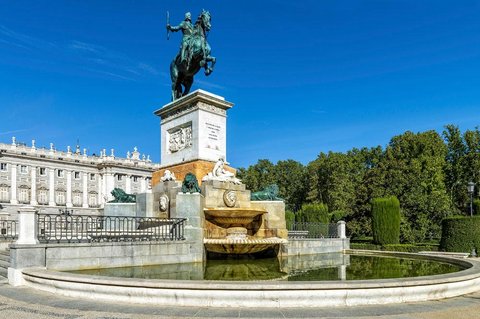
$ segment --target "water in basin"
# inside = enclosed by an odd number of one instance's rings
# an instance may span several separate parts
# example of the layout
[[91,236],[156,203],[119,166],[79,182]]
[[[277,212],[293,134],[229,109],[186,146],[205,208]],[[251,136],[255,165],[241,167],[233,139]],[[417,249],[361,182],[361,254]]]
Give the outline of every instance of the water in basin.
[[234,281],[260,281],[271,280],[304,281],[345,280],[354,280],[400,278],[436,275],[459,271],[464,268],[456,265],[420,258],[407,258],[360,255],[335,254],[327,254],[291,257],[287,258],[243,259],[209,260],[204,264],[198,263],[149,266],[137,267],[114,268],[74,271],[74,273],[92,275],[129,278],[163,279],[182,280],[211,280]]

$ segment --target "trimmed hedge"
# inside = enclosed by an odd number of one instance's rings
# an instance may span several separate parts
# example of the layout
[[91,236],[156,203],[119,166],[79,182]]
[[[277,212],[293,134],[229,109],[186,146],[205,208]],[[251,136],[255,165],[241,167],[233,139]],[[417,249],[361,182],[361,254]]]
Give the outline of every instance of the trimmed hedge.
[[311,222],[330,223],[330,218],[327,205],[322,203],[311,203],[309,204],[304,204],[301,209],[297,214],[297,222],[308,222],[313,223]]
[[392,196],[393,197],[381,198],[377,198],[373,199],[371,204],[372,210],[372,227],[374,243],[382,245],[393,244],[399,244],[400,234],[400,203],[396,197]]
[[480,216],[467,217],[463,216],[454,216],[443,220],[442,225],[442,235],[440,243],[440,249],[449,252],[459,252],[470,253],[474,248],[478,252],[480,248]]

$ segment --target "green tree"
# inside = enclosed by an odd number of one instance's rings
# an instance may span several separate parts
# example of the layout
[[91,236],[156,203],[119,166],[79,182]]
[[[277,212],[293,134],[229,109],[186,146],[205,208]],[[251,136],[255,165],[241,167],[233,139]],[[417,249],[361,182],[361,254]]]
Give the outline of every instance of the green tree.
[[306,167],[299,162],[292,160],[288,160],[284,161],[280,161],[275,165],[274,172],[274,183],[278,185],[279,189],[279,196],[285,200],[287,208],[296,211],[300,209],[306,198],[308,187],[308,177]]
[[275,172],[275,167],[272,162],[266,159],[261,159],[254,165],[250,166],[246,169],[242,168],[238,169],[237,174],[238,178],[240,178],[247,188],[253,192],[259,191],[265,189],[268,185],[274,184]]
[[446,191],[444,169],[446,165],[447,148],[439,134],[433,130],[421,133],[407,132],[401,135],[393,137],[387,148],[380,168],[384,170],[385,179],[384,184],[386,195],[396,196],[400,201],[403,214],[401,234],[403,242],[418,242],[430,237],[440,237],[442,219],[451,214],[450,209],[450,201]]

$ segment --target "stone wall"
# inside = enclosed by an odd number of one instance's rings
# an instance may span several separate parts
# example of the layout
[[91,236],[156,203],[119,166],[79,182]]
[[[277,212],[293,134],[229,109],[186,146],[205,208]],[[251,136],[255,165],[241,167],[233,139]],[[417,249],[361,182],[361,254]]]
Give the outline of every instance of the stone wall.
[[65,244],[31,245],[11,245],[11,252],[12,259],[11,264],[11,268],[20,269],[30,267],[43,267],[54,270],[72,270],[106,268],[183,263],[199,262],[203,262],[203,248],[190,241],[176,241],[172,242],[124,242]]
[[316,239],[289,239],[288,243],[285,247],[285,254],[290,256],[293,255],[306,255],[319,254],[341,252],[346,249],[350,249],[350,242],[349,238],[320,238]]

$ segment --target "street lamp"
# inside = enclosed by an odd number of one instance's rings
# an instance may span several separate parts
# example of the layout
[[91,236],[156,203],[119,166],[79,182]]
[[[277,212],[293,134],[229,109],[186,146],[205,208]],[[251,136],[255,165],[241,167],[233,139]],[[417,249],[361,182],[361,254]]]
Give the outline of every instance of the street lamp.
[[473,196],[475,185],[475,183],[471,182],[469,182],[467,186],[467,190],[470,195],[470,212],[471,218],[473,215]]

